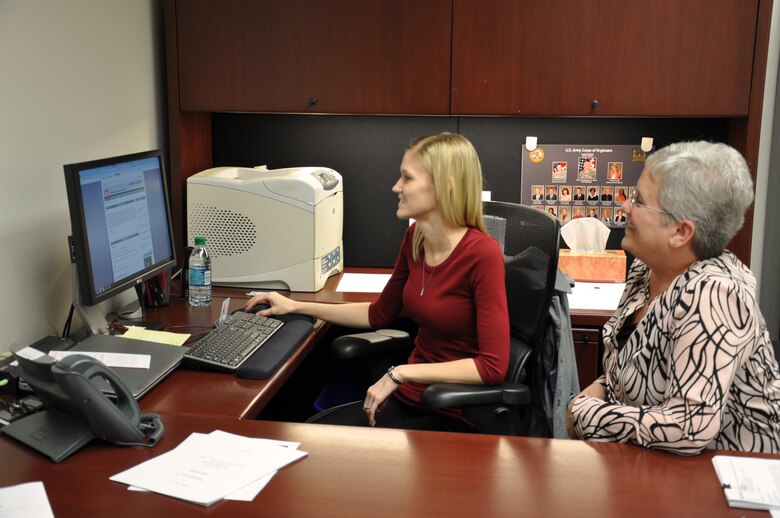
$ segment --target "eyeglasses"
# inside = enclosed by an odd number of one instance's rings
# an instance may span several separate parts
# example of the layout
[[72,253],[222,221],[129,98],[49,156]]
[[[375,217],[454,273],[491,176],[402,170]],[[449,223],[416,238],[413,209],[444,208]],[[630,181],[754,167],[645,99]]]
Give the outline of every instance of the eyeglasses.
[[645,204],[637,200],[637,194],[636,189],[632,194],[629,200],[631,209],[633,210],[635,206],[636,207],[642,208],[659,213],[664,214],[676,220],[678,219],[669,212],[663,209],[652,207]]

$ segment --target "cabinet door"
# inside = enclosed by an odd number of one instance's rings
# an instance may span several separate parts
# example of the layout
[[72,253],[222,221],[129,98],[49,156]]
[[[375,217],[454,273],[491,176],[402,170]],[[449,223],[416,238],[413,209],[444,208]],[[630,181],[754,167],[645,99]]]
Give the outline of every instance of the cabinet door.
[[529,0],[454,0],[452,98],[452,114],[667,116],[745,116],[748,112],[758,0]]
[[449,110],[451,7],[450,0],[235,0],[179,0],[177,4],[177,36],[181,111],[224,111],[401,114],[447,114]]
[[603,372],[601,361],[603,354],[603,348],[601,345],[601,328],[572,328],[575,355],[578,372],[579,382],[582,390],[598,378]]

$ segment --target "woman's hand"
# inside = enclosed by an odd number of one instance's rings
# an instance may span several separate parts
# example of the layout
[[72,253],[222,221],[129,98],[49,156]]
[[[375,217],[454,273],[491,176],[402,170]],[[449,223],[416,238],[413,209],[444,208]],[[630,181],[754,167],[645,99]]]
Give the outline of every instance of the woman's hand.
[[363,403],[363,410],[366,412],[370,426],[375,426],[376,422],[375,417],[376,413],[381,411],[390,395],[397,389],[398,385],[391,379],[387,373],[380,380],[370,387],[367,391],[366,397]]
[[593,382],[593,383],[580,392],[576,397],[583,396],[588,396],[597,398],[602,400],[606,400],[606,392],[605,385],[599,382]]
[[572,398],[567,410],[566,417],[566,425],[567,431],[572,438],[578,438],[578,435],[574,426],[572,411],[573,406],[576,399],[582,396],[588,396],[597,398],[602,400],[606,400],[606,390],[604,385],[597,381],[587,387],[578,394]]
[[269,304],[269,308],[258,311],[257,314],[264,316],[268,316],[281,315],[296,312],[296,302],[276,292],[259,293],[253,297],[246,303],[245,308],[247,312],[259,304]]

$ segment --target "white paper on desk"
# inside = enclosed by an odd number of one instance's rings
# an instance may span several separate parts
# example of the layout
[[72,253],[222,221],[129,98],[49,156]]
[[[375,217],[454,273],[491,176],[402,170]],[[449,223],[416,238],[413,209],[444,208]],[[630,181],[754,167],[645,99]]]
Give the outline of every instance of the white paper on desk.
[[617,309],[619,303],[625,288],[625,283],[600,283],[576,282],[572,289],[572,293],[568,295],[568,299],[569,309],[586,310],[602,310],[613,311]]
[[111,477],[110,480],[124,483],[169,496],[204,505],[209,505],[241,489],[263,477],[307,455],[306,452],[231,434],[203,434],[193,433],[175,449]]
[[730,507],[754,509],[780,509],[780,460],[765,458],[717,455],[712,458],[712,462],[728,503]]
[[[252,501],[259,493],[270,481],[278,471],[274,471],[243,488],[225,497],[226,500],[247,501]],[[216,430],[209,435],[225,435],[239,437],[244,440],[261,441],[281,447],[289,448],[294,450],[300,447],[300,442],[282,441],[260,438],[249,438],[232,434],[220,430]]]
[[336,290],[338,292],[369,293],[380,293],[384,288],[392,274],[373,274],[351,273],[344,273]]
[[38,481],[0,488],[0,518],[55,518],[44,487],[43,482]]
[[[271,480],[278,471],[273,471],[267,475],[229,495],[224,498],[227,500],[242,501],[253,501],[259,493]],[[218,437],[221,435],[232,436],[231,438],[238,437],[245,440],[264,442],[278,446],[294,449],[299,448],[301,442],[282,441],[260,438],[249,438],[240,436],[219,430],[215,430],[208,435]],[[136,491],[146,491],[148,490],[135,486],[129,486],[127,490]]]
[[101,352],[71,351],[52,351],[48,354],[57,360],[60,360],[70,355],[79,354],[89,356],[98,360],[110,367],[116,367],[150,369],[151,356],[143,354],[115,353]]

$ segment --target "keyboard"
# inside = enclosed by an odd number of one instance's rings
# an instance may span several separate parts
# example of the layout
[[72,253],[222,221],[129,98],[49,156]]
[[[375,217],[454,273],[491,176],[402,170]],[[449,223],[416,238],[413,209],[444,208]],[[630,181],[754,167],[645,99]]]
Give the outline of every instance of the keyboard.
[[277,331],[283,324],[281,320],[240,311],[229,316],[212,331],[201,339],[184,353],[184,358],[190,364],[204,368],[225,371],[235,371]]

